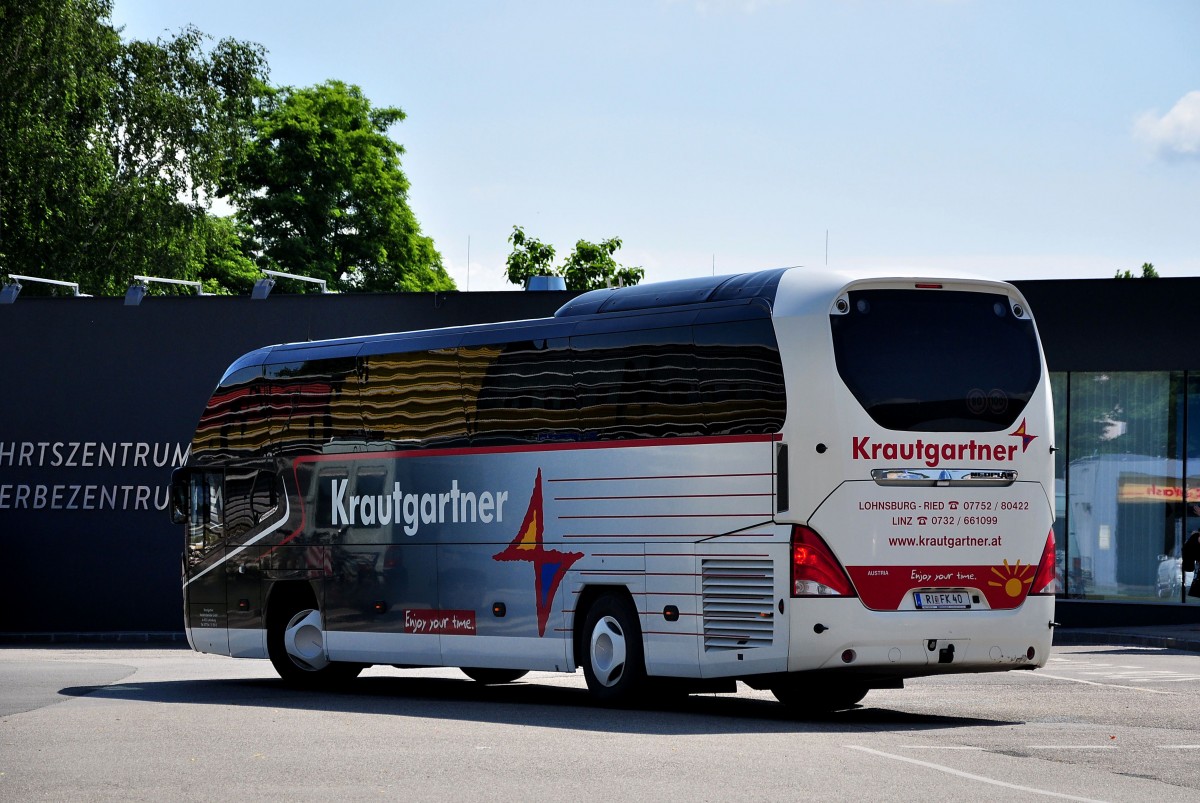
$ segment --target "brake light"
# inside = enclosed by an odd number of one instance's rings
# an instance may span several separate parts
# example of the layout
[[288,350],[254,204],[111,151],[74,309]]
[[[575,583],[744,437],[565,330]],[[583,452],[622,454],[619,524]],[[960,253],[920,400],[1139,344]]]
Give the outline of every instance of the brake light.
[[798,525],[793,528],[791,541],[792,555],[792,596],[857,596],[847,574],[819,535],[810,528]]
[[1057,589],[1056,564],[1056,548],[1053,530],[1050,530],[1030,591],[1030,595],[1053,595]]

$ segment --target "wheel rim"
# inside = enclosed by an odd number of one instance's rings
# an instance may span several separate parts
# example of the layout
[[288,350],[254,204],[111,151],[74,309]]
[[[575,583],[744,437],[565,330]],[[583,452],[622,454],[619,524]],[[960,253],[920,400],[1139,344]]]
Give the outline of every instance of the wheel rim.
[[620,624],[611,616],[606,616],[598,620],[591,635],[589,656],[591,667],[597,681],[601,686],[611,687],[618,683],[622,677],[626,659],[626,640]]
[[299,668],[306,671],[319,671],[329,664],[325,649],[322,618],[318,610],[306,609],[300,611],[293,616],[284,630],[284,646],[290,660]]

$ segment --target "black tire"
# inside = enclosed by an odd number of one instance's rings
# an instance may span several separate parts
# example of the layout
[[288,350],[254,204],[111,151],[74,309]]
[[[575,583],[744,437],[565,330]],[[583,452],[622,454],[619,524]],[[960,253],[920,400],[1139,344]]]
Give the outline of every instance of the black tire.
[[810,680],[785,682],[771,687],[772,694],[793,712],[800,715],[812,715],[829,713],[854,707],[865,697],[869,689],[865,684],[852,681],[823,682]]
[[584,672],[589,691],[599,703],[615,706],[636,704],[641,701],[647,686],[643,644],[637,612],[629,598],[625,595],[609,593],[598,598],[588,609],[581,634]]
[[461,671],[474,681],[487,685],[495,685],[511,683],[521,678],[527,674],[527,670],[463,667]]
[[326,688],[350,681],[356,677],[363,668],[362,664],[326,661],[322,654],[319,660],[315,658],[310,662],[288,652],[285,643],[286,631],[314,613],[319,613],[313,600],[297,595],[282,598],[275,603],[275,610],[269,611],[267,635],[268,655],[273,666],[284,682],[292,686],[310,688]]

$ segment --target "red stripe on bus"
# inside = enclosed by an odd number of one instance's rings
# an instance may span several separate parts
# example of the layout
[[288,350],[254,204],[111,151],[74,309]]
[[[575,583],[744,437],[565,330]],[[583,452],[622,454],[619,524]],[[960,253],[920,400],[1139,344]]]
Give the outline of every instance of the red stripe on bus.
[[739,493],[717,494],[674,494],[652,495],[606,496],[560,497],[553,497],[553,501],[623,501],[643,499],[715,499],[757,497],[769,497],[774,495],[768,492],[766,493]]
[[553,478],[546,481],[551,483],[564,482],[602,482],[611,481],[654,480],[703,479],[725,479],[751,477],[770,477],[775,476],[773,472],[755,472],[751,473],[692,474],[684,475],[657,475],[635,476],[598,477]]
[[[488,447],[470,447],[415,449],[300,456],[294,459],[295,464],[317,462],[346,461],[383,458],[402,459],[421,457],[446,457],[476,455],[602,449],[731,444],[742,443],[768,443],[782,440],[782,434],[777,433],[761,435],[718,436],[644,439],[542,444],[528,444]],[[737,475],[711,475],[716,476],[741,476]]]

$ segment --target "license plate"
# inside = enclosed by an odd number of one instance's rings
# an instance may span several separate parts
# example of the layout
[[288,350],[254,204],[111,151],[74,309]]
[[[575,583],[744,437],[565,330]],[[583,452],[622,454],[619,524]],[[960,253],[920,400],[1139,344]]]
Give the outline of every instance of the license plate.
[[919,591],[914,593],[915,608],[925,610],[959,610],[971,608],[971,599],[969,593],[965,591]]

